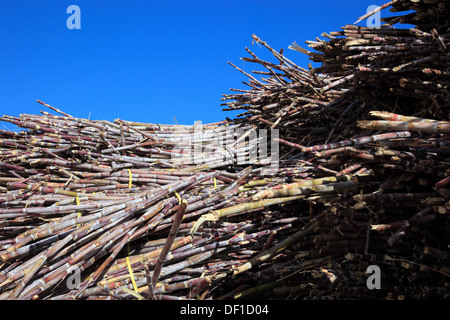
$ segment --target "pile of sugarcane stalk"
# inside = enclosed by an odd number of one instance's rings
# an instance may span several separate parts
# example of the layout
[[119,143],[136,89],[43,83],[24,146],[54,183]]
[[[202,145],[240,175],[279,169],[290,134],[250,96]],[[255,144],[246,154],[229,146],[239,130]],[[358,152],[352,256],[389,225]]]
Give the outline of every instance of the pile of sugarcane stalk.
[[[215,299],[448,299],[450,270],[449,237],[450,135],[448,81],[450,39],[448,25],[449,4],[444,1],[417,1],[397,0],[383,5],[394,11],[416,10],[408,15],[384,19],[388,23],[377,29],[348,25],[342,31],[321,34],[326,40],[307,41],[313,52],[293,44],[290,48],[307,54],[322,66],[302,68],[254,35],[253,40],[271,52],[277,61],[267,63],[247,48],[251,58],[242,59],[265,67],[252,73],[266,76],[260,79],[230,63],[247,76],[249,89],[232,89],[237,94],[224,95],[226,110],[246,110],[236,118],[209,124],[165,125],[117,120],[112,122],[77,118],[38,100],[57,115],[42,110],[40,115],[3,116],[1,120],[25,129],[24,131],[0,130],[0,299]],[[259,129],[280,130],[274,140],[280,145],[277,166],[251,156],[260,143],[247,138]],[[372,288],[367,282],[373,266],[380,269],[381,287]],[[396,29],[392,25],[399,22],[417,24],[416,29]],[[375,11],[362,16],[360,20],[368,19]],[[254,160],[242,163],[240,157]]]
[[[349,25],[336,32],[323,33],[324,40],[306,41],[311,49],[305,49],[293,43],[291,49],[308,55],[312,61],[321,63],[319,67],[301,68],[255,35],[252,40],[272,52],[276,62],[264,61],[247,48],[250,56],[241,59],[266,68],[252,73],[268,76],[260,80],[238,68],[249,76],[248,89],[232,89],[236,94],[224,95],[226,110],[245,110],[232,121],[280,131],[280,149],[284,159],[300,166],[308,166],[316,170],[312,174],[276,182],[252,196],[261,199],[300,195],[309,192],[318,180],[320,188],[325,187],[320,177],[349,178],[358,184],[338,190],[339,196],[327,202],[322,196],[311,202],[311,217],[322,217],[318,204],[322,203],[324,210],[334,208],[332,223],[329,217],[315,228],[320,235],[302,239],[314,243],[313,247],[305,247],[305,254],[296,257],[323,256],[327,252],[339,261],[318,264],[314,289],[306,285],[311,279],[305,276],[296,287],[287,281],[273,282],[272,293],[281,292],[281,296],[328,299],[343,298],[368,298],[397,299],[448,298],[449,254],[449,184],[450,158],[448,73],[450,62],[448,47],[450,43],[449,22],[450,4],[446,1],[405,1],[391,1],[379,8],[391,7],[391,11],[415,10],[407,15],[381,19],[387,23],[377,28]],[[364,273],[369,265],[378,265],[385,279],[382,285],[386,290],[368,290],[365,282],[369,276]],[[399,29],[392,26],[396,23],[411,23],[417,26],[412,29]],[[378,11],[377,9],[361,17],[358,21],[366,19]],[[356,269],[359,273],[354,279],[352,275]]]

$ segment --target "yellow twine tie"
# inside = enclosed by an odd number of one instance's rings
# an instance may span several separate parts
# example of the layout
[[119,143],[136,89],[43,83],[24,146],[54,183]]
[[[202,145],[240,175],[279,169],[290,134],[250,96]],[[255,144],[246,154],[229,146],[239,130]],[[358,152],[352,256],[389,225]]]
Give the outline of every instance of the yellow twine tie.
[[132,283],[134,290],[137,294],[138,291],[137,286],[135,280],[134,274],[132,270],[130,262],[129,257],[126,257],[126,260],[128,269]]
[[130,169],[127,169],[129,174],[129,179],[128,188],[131,188],[132,184],[132,174]]
[[179,194],[174,190],[174,194],[175,194],[178,200],[180,205],[181,205],[181,198]]
[[214,180],[214,189],[218,188],[217,187],[217,181],[215,177],[213,178]]
[[[128,269],[133,286],[135,292],[137,293],[138,291],[137,286],[135,280],[134,274],[132,270],[130,261],[128,255],[126,258],[126,261]],[[127,253],[129,256],[130,252],[130,244],[128,241],[127,246]]]

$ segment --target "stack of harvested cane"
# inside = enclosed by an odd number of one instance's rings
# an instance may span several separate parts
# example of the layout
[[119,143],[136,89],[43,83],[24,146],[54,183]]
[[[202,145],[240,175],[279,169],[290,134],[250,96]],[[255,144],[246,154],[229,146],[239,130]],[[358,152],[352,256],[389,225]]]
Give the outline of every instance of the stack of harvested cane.
[[[249,77],[249,90],[233,89],[237,94],[223,96],[228,110],[246,110],[235,119],[211,124],[179,125],[160,125],[117,120],[113,122],[79,119],[41,102],[59,114],[25,115],[0,118],[28,130],[19,133],[0,130],[0,299],[241,299],[264,298],[289,299],[448,299],[450,270],[449,245],[450,124],[448,120],[449,20],[450,5],[445,1],[420,1],[398,0],[384,5],[394,11],[415,10],[412,14],[384,19],[387,24],[379,28],[345,26],[342,31],[321,34],[328,40],[307,41],[314,52],[293,44],[291,48],[307,54],[322,65],[317,69],[300,67],[256,36],[254,40],[272,52],[278,62],[263,61],[247,48],[252,57],[243,60],[263,65],[268,71],[254,71],[267,77],[260,80],[233,65]],[[280,145],[278,167],[271,167],[259,157],[243,166],[239,161],[239,155],[250,159],[256,143],[246,138],[257,129],[279,129],[277,140]],[[368,286],[369,271],[375,266],[380,270],[381,288]],[[417,24],[417,29],[395,29],[391,25],[398,22]],[[230,129],[242,135],[229,135]]]

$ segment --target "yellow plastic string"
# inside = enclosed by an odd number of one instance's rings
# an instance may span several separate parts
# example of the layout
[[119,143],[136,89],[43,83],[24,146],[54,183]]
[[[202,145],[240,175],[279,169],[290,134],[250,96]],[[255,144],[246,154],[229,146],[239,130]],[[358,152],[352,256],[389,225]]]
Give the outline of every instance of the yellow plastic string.
[[129,258],[130,257],[126,257],[126,260],[128,269],[133,286],[135,292],[137,293],[138,291],[137,286],[135,280],[134,274],[132,270]]
[[[80,200],[78,194],[76,196],[76,204],[79,205],[80,205]],[[77,213],[77,217],[80,218],[82,217],[82,214],[80,210]],[[81,225],[82,224],[77,224],[77,228],[79,228]]]
[[218,188],[217,187],[217,181],[215,177],[213,178],[214,180],[214,189]]
[[137,297],[138,289],[135,280],[134,274],[132,270],[130,261],[128,256],[130,255],[130,242],[128,242],[127,245],[127,254],[126,261],[128,269],[133,286],[135,293],[130,292],[128,292],[136,297]]
[[[181,206],[182,200],[179,194],[174,190],[173,190],[175,195],[176,195],[177,198],[179,202],[179,206],[180,204]],[[182,220],[184,220],[184,216],[183,214]]]
[[129,173],[129,179],[128,188],[131,188],[132,184],[132,174],[130,169],[127,169]]
[[178,199],[179,203],[180,205],[181,203],[181,198],[179,194],[174,190],[174,193]]

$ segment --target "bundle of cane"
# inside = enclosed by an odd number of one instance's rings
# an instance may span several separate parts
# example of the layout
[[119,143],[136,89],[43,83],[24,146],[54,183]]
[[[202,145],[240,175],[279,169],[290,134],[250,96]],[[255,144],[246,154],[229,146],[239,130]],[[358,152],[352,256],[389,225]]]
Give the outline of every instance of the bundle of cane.
[[[19,133],[11,130],[0,130],[0,299],[242,299],[260,297],[283,299],[448,299],[447,283],[449,274],[448,235],[450,144],[448,114],[448,4],[444,1],[421,1],[395,0],[363,16],[360,21],[388,7],[396,11],[415,10],[411,14],[385,19],[386,25],[376,28],[345,26],[342,31],[322,34],[326,40],[307,41],[313,52],[294,44],[290,47],[305,54],[323,65],[304,69],[254,35],[253,40],[275,55],[276,63],[264,61],[247,48],[250,57],[243,60],[264,66],[265,71],[253,71],[268,78],[259,79],[232,64],[249,78],[249,90],[233,89],[237,94],[225,95],[227,110],[245,109],[236,119],[207,124],[165,125],[120,120],[100,121],[77,118],[40,101],[58,114],[7,116],[0,118],[26,130]],[[367,285],[367,274],[374,266],[380,268],[385,276],[378,291]],[[269,138],[281,147],[267,154],[254,151],[269,145],[258,129],[280,130]],[[399,29],[391,27],[396,22],[417,23],[416,29]]]
[[[242,58],[266,67],[270,72],[253,71],[271,77],[260,81],[251,76],[248,84],[251,89],[235,95],[225,95],[229,108],[248,110],[233,121],[281,130],[280,142],[284,159],[300,168],[305,168],[303,177],[281,179],[282,173],[250,194],[256,200],[301,195],[301,200],[310,202],[309,214],[312,219],[317,208],[328,207],[334,200],[341,203],[340,209],[347,214],[346,222],[353,229],[352,236],[364,238],[359,247],[348,248],[352,240],[344,237],[342,229],[333,229],[329,222],[315,230],[323,232],[322,238],[335,237],[343,248],[336,256],[343,258],[345,252],[384,257],[377,262],[388,269],[409,274],[394,281],[395,285],[382,292],[383,298],[402,298],[447,297],[448,289],[440,286],[439,281],[446,282],[449,274],[448,257],[448,190],[450,161],[448,126],[448,109],[449,103],[447,70],[450,62],[447,57],[448,35],[448,3],[444,1],[426,3],[419,1],[393,1],[359,18],[363,20],[392,5],[392,11],[417,10],[401,19],[397,18],[383,19],[390,24],[375,28],[346,25],[342,31],[321,34],[328,40],[307,41],[310,47],[320,52],[306,50],[294,43],[290,48],[306,54],[314,61],[322,63],[320,67],[308,70],[299,67],[254,35],[253,39],[271,51],[280,64],[263,61],[247,49],[253,58]],[[304,298],[342,298],[349,290],[348,280],[337,285],[338,273],[330,270],[324,262],[322,270],[314,270],[325,282],[321,281],[319,291],[308,286],[294,289],[283,280],[261,285],[258,290],[294,294]],[[279,251],[274,249],[253,259],[240,270],[253,270]],[[305,250],[300,256],[305,257],[336,250],[329,242],[325,247]],[[410,23],[416,21],[416,29],[397,29],[390,26],[397,22]],[[352,296],[366,297],[370,295],[366,288],[359,286]],[[411,279],[420,279],[422,289],[410,288]],[[342,195],[357,191],[345,205]],[[330,197],[316,197],[320,189],[329,192]],[[354,222],[354,216],[364,220],[361,226]],[[433,284],[432,289],[425,286],[426,280]],[[302,230],[300,239],[309,237]],[[423,243],[434,243],[429,247],[424,248]],[[426,15],[428,23],[420,21]],[[299,283],[307,282],[305,276]],[[291,288],[284,291],[279,286]],[[300,101],[304,105],[296,109]]]

